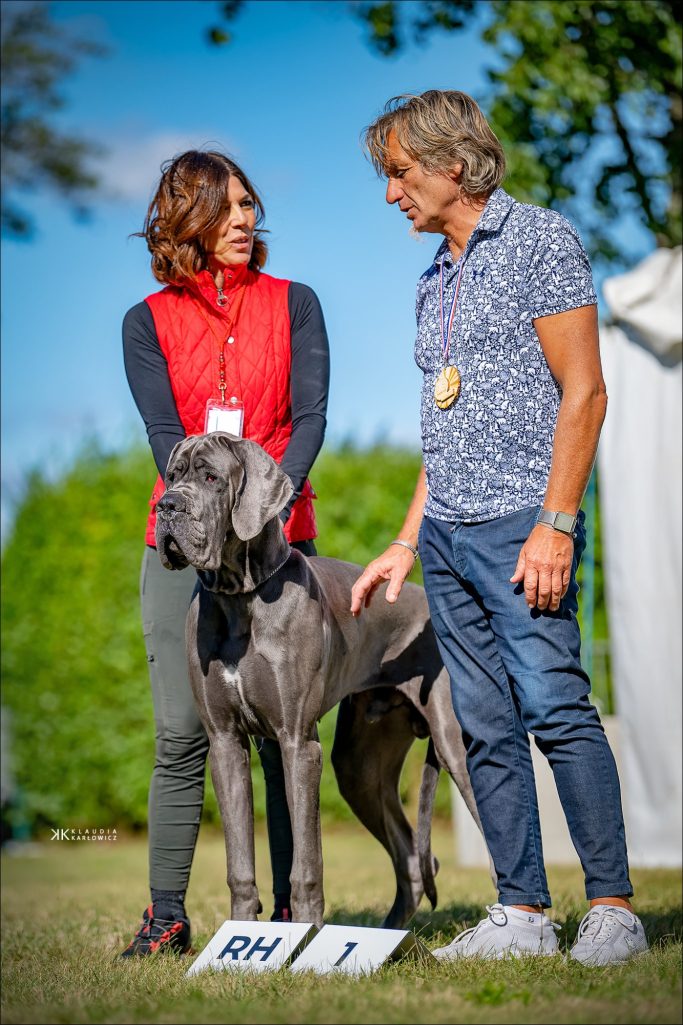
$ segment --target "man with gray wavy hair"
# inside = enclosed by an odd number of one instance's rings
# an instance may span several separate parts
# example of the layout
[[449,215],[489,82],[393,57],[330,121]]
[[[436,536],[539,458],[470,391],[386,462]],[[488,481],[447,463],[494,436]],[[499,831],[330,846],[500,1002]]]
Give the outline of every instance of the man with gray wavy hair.
[[419,552],[435,633],[450,677],[453,705],[463,731],[470,774],[484,833],[497,872],[498,899],[484,920],[435,953],[445,959],[557,953],[556,927],[544,913],[551,903],[545,872],[529,733],[550,763],[571,836],[583,866],[589,907],[570,955],[586,965],[624,961],[648,948],[643,928],[633,911],[617,769],[596,709],[589,700],[590,682],[580,663],[576,571],[586,542],[580,505],[593,465],[607,401],[599,357],[596,298],[588,259],[574,227],[557,212],[517,202],[500,187],[505,171],[504,151],[475,102],[461,91],[433,91],[394,98],[366,132],[365,142],[376,170],[387,179],[386,201],[398,205],[416,231],[444,235],[434,260],[417,284],[415,360],[423,372],[421,423],[424,463],[404,524],[387,550],[367,567],[352,589],[352,612],[358,616],[381,582],[389,580],[385,600],[395,602]]

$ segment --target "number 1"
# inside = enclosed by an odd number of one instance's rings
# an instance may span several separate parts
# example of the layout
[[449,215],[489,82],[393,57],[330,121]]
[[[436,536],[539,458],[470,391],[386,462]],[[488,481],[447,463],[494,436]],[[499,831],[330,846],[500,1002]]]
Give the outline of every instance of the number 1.
[[358,942],[346,942],[345,947],[345,951],[335,963],[333,967],[336,967],[342,964],[348,957],[353,950],[358,946]]

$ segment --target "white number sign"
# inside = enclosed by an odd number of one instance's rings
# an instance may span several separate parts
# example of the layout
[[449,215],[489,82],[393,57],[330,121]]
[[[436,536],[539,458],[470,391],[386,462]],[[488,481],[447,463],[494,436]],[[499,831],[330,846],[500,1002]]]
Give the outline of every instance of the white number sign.
[[360,975],[372,972],[388,961],[398,960],[404,958],[422,958],[436,962],[431,952],[409,931],[359,927],[326,925],[308,944],[290,966],[293,972],[312,970],[318,973],[339,972],[352,975]]
[[303,923],[243,922],[228,920],[220,928],[186,973],[189,977],[207,968],[220,970],[229,969],[260,971],[280,969],[291,957],[296,956],[317,931],[315,925]]

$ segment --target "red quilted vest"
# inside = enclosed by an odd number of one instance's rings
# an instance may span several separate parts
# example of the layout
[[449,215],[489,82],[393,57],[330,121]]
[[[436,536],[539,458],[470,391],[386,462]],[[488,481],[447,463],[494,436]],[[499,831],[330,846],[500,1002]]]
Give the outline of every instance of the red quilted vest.
[[[291,346],[288,301],[289,281],[239,267],[226,271],[224,292],[228,302],[223,308],[216,305],[217,290],[209,271],[203,271],[184,287],[169,286],[147,297],[161,349],[167,361],[170,380],[179,416],[188,436],[204,433],[206,401],[219,396],[219,345],[229,332],[234,341],[224,346],[227,397],[237,396],[244,406],[243,436],[256,442],[279,463],[282,459],[291,435],[291,403],[290,388]],[[312,539],[317,536],[312,500],[315,496],[308,479],[284,528],[289,542]],[[152,493],[145,543],[155,545],[156,504],[165,489],[160,476]],[[236,323],[232,324],[231,308],[236,299],[239,307]]]

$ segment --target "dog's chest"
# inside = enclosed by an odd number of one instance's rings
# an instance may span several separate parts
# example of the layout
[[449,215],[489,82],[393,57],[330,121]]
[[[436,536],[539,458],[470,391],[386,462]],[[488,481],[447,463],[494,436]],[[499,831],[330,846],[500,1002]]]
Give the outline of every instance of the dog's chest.
[[248,640],[244,638],[225,639],[212,660],[209,685],[212,710],[218,717],[239,722],[244,731],[253,735],[270,735],[269,725],[273,702],[278,703],[277,675],[271,660],[262,656],[255,648],[252,637]]
[[226,701],[233,715],[240,719],[245,729],[250,733],[262,733],[261,718],[257,710],[253,707],[247,687],[247,683],[236,664],[223,664],[217,674],[219,682],[222,687]]

